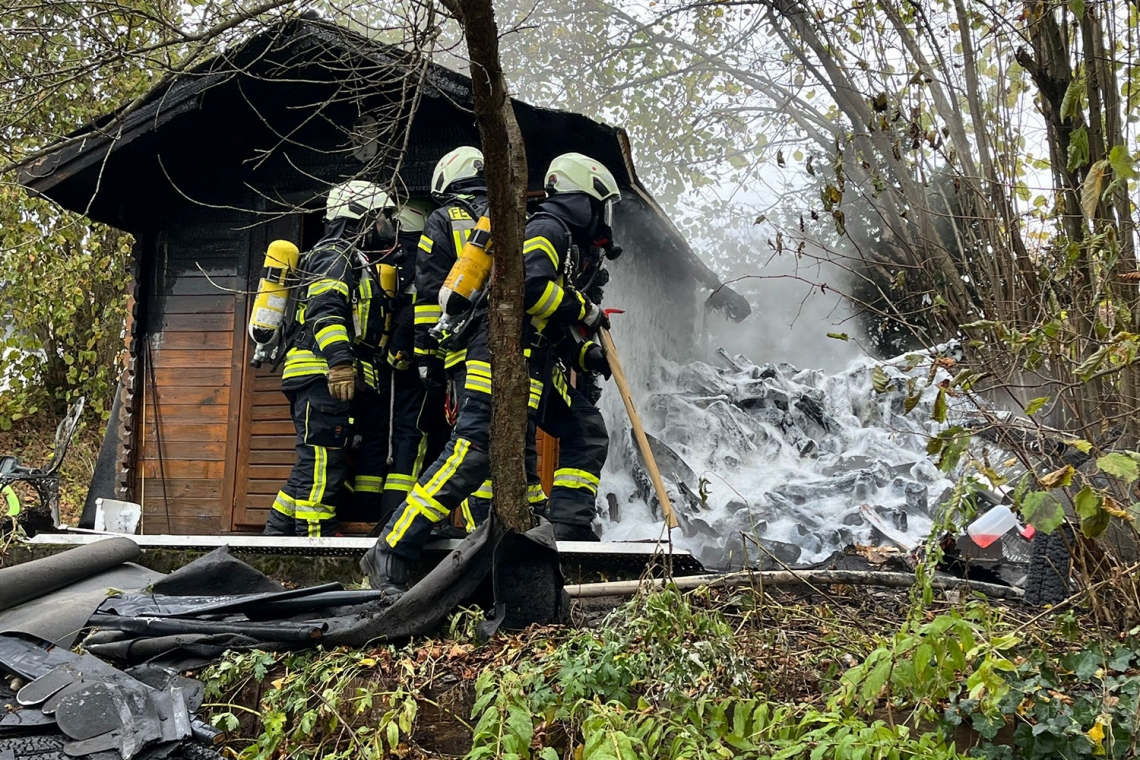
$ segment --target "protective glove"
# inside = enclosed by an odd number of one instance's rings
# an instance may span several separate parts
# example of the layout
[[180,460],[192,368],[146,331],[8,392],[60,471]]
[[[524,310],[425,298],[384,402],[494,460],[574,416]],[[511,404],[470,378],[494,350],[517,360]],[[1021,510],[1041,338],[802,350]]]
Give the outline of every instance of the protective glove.
[[446,371],[443,360],[436,357],[421,358],[417,363],[417,370],[426,392],[441,391],[446,387]]
[[610,379],[612,373],[608,360],[602,347],[594,343],[588,347],[582,359],[583,368],[589,371],[599,373],[603,375],[606,380]]
[[401,371],[410,369],[412,356],[411,358],[406,351],[401,350],[396,352],[389,352],[387,355],[387,360],[390,366],[397,370]]
[[586,300],[586,312],[581,322],[590,332],[591,334],[596,333],[599,328],[610,329],[610,323],[608,317],[599,305]]
[[342,402],[349,402],[354,398],[355,392],[356,369],[354,363],[345,363],[330,367],[327,380],[329,391],[333,398]]

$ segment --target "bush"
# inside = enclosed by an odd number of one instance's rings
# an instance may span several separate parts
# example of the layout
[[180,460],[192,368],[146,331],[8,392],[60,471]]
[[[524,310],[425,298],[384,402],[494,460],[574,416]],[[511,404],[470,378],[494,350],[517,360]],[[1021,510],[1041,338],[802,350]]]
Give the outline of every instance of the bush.
[[59,416],[78,395],[87,395],[89,409],[101,419],[106,419],[117,377],[127,299],[128,274],[132,237],[117,230],[91,222],[42,200],[30,197],[21,187],[0,186],[0,305],[9,319],[3,339],[3,378],[7,386],[0,394],[0,429],[10,429],[12,422],[46,409]]

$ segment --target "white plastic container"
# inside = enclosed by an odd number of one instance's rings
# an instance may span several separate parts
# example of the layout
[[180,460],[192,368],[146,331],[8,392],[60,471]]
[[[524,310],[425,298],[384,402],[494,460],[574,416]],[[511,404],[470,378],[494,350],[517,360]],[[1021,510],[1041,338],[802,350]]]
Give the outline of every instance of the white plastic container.
[[1001,538],[1004,534],[1017,525],[1017,518],[1007,505],[997,505],[978,518],[967,527],[967,532],[975,543],[980,547],[985,548]]

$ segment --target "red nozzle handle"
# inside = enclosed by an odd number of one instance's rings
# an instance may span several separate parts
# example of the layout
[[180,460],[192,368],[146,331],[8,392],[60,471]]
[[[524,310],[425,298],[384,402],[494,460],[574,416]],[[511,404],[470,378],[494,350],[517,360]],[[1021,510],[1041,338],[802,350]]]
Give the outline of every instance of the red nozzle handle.
[[607,308],[602,310],[607,317],[612,314],[624,314],[625,310],[623,309],[611,308]]

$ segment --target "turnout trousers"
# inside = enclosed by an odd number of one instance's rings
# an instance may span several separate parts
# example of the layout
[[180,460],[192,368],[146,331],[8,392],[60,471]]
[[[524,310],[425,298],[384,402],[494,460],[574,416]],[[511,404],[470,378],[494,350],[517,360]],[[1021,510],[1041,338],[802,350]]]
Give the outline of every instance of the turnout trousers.
[[337,532],[336,501],[348,475],[348,446],[352,438],[352,404],[332,399],[324,377],[316,377],[313,382],[285,392],[297,434],[296,451],[297,458],[286,484],[279,492],[271,509],[264,533],[270,535],[327,536]]
[[561,368],[556,367],[545,384],[545,396],[538,427],[551,436],[559,439],[559,456],[549,500],[544,515],[552,523],[557,540],[598,540],[591,526],[596,514],[596,502],[601,473],[608,454],[608,433],[601,413],[580,391],[566,383]]
[[386,413],[391,413],[391,443],[390,462],[383,488],[383,495],[378,517],[372,521],[384,525],[406,498],[427,463],[434,461],[446,443],[450,429],[446,422],[443,399],[436,393],[427,393],[416,369],[391,370],[390,393],[384,400]]
[[[470,358],[466,361],[466,374],[460,397],[458,417],[450,439],[437,459],[420,478],[399,510],[388,520],[373,551],[390,552],[406,560],[416,560],[430,537],[433,526],[444,519],[482,486],[489,477],[489,439],[491,416],[491,375],[489,362]],[[529,365],[530,382],[529,407],[532,415],[537,408],[542,389],[541,368],[532,360]]]

